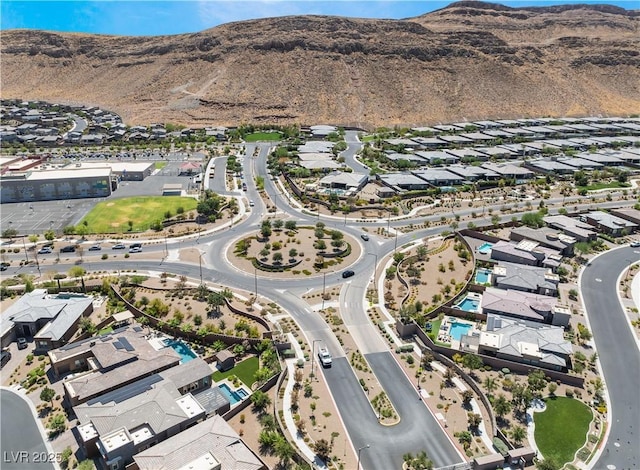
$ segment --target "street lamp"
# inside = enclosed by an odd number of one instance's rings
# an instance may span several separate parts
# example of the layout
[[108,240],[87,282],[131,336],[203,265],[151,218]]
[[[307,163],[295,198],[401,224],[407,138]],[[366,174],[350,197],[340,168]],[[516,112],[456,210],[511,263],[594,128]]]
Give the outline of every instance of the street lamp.
[[311,375],[310,373],[311,379],[313,379],[314,373],[314,364],[315,348],[315,344],[316,342],[320,342],[322,340],[317,339],[312,341],[312,348],[311,367]]
[[203,285],[203,281],[202,264],[202,256],[204,253],[205,252],[200,252],[199,259],[199,267],[200,281],[200,285]]
[[23,246],[25,253],[26,260],[27,264],[29,263],[29,259],[28,254],[24,237],[24,234],[22,237]]
[[325,295],[326,285],[326,272],[323,272],[323,282],[322,301],[322,308],[320,309],[324,310]]
[[360,467],[361,456],[361,452],[362,450],[370,448],[370,444],[365,445],[365,446],[358,448],[358,457],[357,470],[360,470],[361,466]]
[[257,303],[258,291],[258,284],[257,271],[257,267],[254,267],[254,271],[255,289],[255,295],[256,301]]

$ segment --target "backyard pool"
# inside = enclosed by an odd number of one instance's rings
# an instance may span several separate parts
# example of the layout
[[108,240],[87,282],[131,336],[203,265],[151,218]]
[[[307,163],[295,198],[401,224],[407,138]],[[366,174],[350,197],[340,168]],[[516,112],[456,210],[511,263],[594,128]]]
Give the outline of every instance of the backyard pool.
[[183,342],[179,340],[165,339],[164,342],[165,346],[170,347],[176,351],[181,357],[181,363],[185,363],[190,361],[196,358],[197,356],[191,349],[188,345]]
[[481,268],[477,270],[475,278],[475,282],[478,284],[485,284],[489,282],[490,276],[492,272],[491,270]]
[[462,302],[454,306],[454,307],[467,312],[479,312],[479,299],[472,298],[466,297]]
[[484,242],[479,248],[478,246],[478,253],[485,255],[490,254],[493,244],[488,242]]
[[232,391],[226,383],[221,383],[218,387],[225,396],[230,401],[231,405],[235,404],[241,401],[250,395],[242,388],[237,389],[236,391]]
[[450,325],[449,335],[458,341],[460,341],[461,337],[467,334],[469,330],[473,328],[472,324],[454,321]]

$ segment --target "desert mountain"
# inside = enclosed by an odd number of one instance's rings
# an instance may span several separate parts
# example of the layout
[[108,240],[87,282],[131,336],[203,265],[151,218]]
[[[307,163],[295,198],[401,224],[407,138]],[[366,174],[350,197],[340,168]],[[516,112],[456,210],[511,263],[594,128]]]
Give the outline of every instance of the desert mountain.
[[513,8],[482,2],[460,2],[426,15],[404,20],[380,20],[317,16],[282,17],[231,23],[194,34],[148,37],[127,37],[62,33],[28,30],[13,30],[1,32],[1,97],[95,104],[120,113],[128,123],[172,122],[190,125],[217,124],[235,125],[242,122],[289,123],[331,123],[367,127],[422,124],[469,119],[611,114],[622,115],[640,112],[640,12],[606,5],[578,5],[535,8]]

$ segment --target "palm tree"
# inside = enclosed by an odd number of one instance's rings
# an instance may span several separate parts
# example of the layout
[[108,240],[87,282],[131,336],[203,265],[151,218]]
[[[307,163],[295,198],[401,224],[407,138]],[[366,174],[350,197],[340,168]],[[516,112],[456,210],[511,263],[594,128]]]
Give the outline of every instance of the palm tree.
[[524,428],[520,426],[514,426],[511,430],[511,436],[513,440],[517,445],[521,443],[525,438],[526,436],[526,432]]
[[488,393],[489,396],[491,396],[493,392],[494,391],[495,391],[498,385],[497,384],[495,378],[494,378],[490,376],[486,377],[483,384]]

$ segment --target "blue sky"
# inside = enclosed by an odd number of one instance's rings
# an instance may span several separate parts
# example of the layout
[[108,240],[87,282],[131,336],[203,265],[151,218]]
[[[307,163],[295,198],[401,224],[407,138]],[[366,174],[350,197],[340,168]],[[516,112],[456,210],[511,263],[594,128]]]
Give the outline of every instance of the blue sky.
[[[59,31],[125,35],[156,35],[195,32],[229,22],[257,18],[289,15],[312,14],[375,18],[404,18],[416,16],[445,6],[452,2],[435,0],[422,1],[360,0],[317,1],[313,0],[267,0],[137,1],[112,0],[96,1],[27,1],[0,0],[0,29],[26,28]],[[539,6],[563,3],[609,3],[629,9],[640,8],[640,0],[532,0],[506,1],[493,0],[511,6]]]

